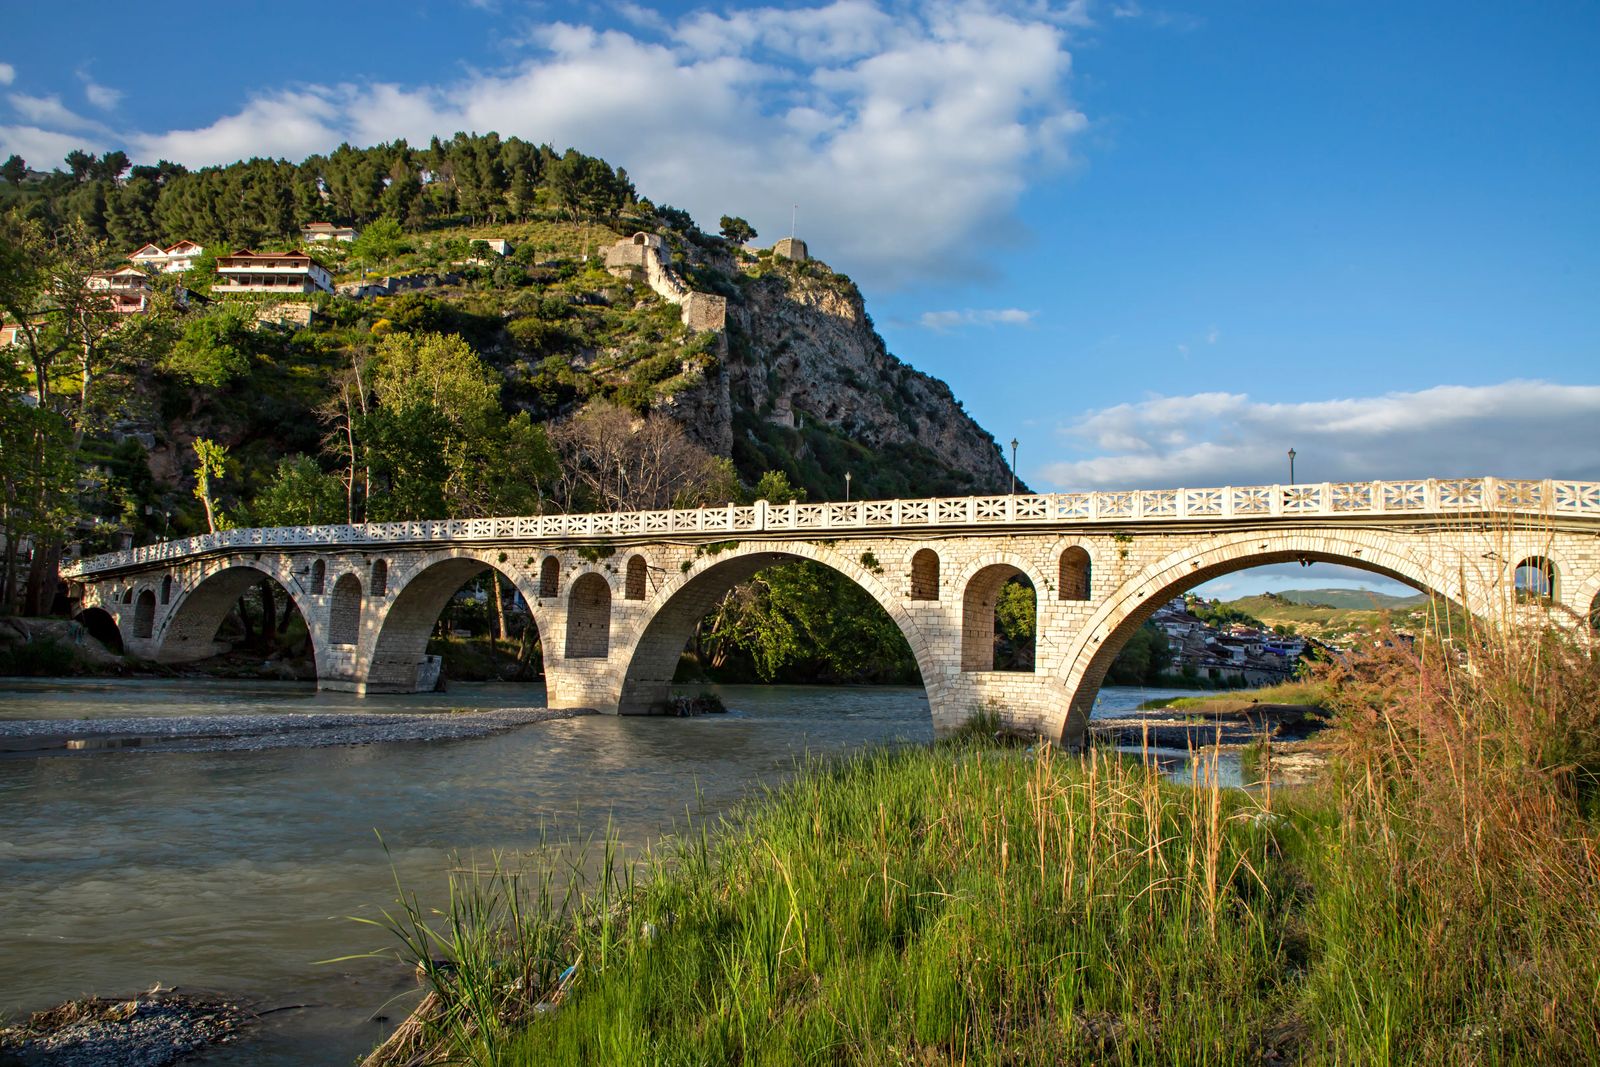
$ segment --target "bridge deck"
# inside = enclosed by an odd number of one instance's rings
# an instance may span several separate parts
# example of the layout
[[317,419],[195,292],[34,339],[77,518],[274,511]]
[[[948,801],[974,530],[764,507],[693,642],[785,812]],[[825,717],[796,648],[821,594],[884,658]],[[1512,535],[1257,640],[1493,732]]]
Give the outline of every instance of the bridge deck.
[[778,505],[759,500],[754,505],[639,512],[615,512],[230,530],[99,555],[64,564],[62,574],[77,577],[253,547],[409,545],[446,542],[530,542],[716,534],[747,535],[772,532],[834,535],[961,528],[1030,528],[1080,525],[1338,519],[1388,517],[1411,519],[1432,515],[1462,518],[1489,514],[1600,519],[1600,482],[1478,478],[1386,481],[943,498]]

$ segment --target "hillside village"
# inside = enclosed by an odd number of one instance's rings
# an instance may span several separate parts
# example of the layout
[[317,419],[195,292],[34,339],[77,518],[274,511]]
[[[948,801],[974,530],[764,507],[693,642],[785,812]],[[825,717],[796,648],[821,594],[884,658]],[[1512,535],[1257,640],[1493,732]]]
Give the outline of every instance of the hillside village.
[[[1312,644],[1298,635],[1276,631],[1255,620],[1212,622],[1201,616],[1216,614],[1222,606],[1194,596],[1176,598],[1158,608],[1150,622],[1166,637],[1173,672],[1179,679],[1201,681],[1221,687],[1256,687],[1283,682],[1293,677]],[[1238,614],[1222,608],[1222,615]]]

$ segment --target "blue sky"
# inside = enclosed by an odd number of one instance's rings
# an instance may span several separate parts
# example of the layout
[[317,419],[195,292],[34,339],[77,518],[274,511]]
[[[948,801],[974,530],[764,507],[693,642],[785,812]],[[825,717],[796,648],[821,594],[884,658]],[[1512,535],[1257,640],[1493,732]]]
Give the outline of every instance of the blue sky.
[[1600,17],[1595,3],[1144,3],[1140,0],[900,5],[859,0],[749,6],[500,3],[334,3],[306,19],[263,4],[215,8],[205,17],[125,19],[116,5],[8,5],[0,48],[0,152],[48,165],[75,144],[201,164],[257,154],[299,157],[337,145],[487,128],[597,153],[627,168],[644,194],[690,209],[709,228],[723,212],[749,217],[766,240],[787,234],[793,204],[813,253],[859,281],[894,353],[946,381],[997,440],[1019,439],[1020,474],[1037,489],[1250,483],[1284,479],[1291,445],[1301,480],[1482,474],[1600,478]]

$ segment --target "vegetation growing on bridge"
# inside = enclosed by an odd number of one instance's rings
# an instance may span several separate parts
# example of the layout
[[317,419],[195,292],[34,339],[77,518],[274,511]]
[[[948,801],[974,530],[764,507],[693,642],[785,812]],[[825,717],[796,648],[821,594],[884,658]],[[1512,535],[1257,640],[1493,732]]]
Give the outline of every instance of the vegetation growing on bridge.
[[689,831],[639,871],[609,855],[589,896],[557,891],[549,875],[461,877],[440,935],[413,909],[396,924],[435,989],[430,1036],[472,1062],[685,1062],[1574,1063],[1600,1059],[1600,926],[1600,657],[1555,635],[1534,635],[1505,644],[1472,641],[1468,660],[1438,643],[1382,648],[1328,674],[1340,751],[1336,772],[1314,789],[1246,792],[1167,786],[1133,760],[993,745],[981,732],[932,748],[881,749],[833,766],[814,765],[719,828]]

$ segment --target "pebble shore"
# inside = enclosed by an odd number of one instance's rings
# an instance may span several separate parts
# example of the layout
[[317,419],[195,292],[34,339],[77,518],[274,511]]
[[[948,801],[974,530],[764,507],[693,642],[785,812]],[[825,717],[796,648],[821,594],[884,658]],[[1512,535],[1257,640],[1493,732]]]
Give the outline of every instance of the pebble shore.
[[198,752],[247,751],[388,743],[453,741],[489,736],[530,724],[597,713],[592,709],[505,708],[434,713],[299,713],[165,717],[134,717],[82,720],[32,720],[0,721],[0,757],[89,754],[113,752]]

